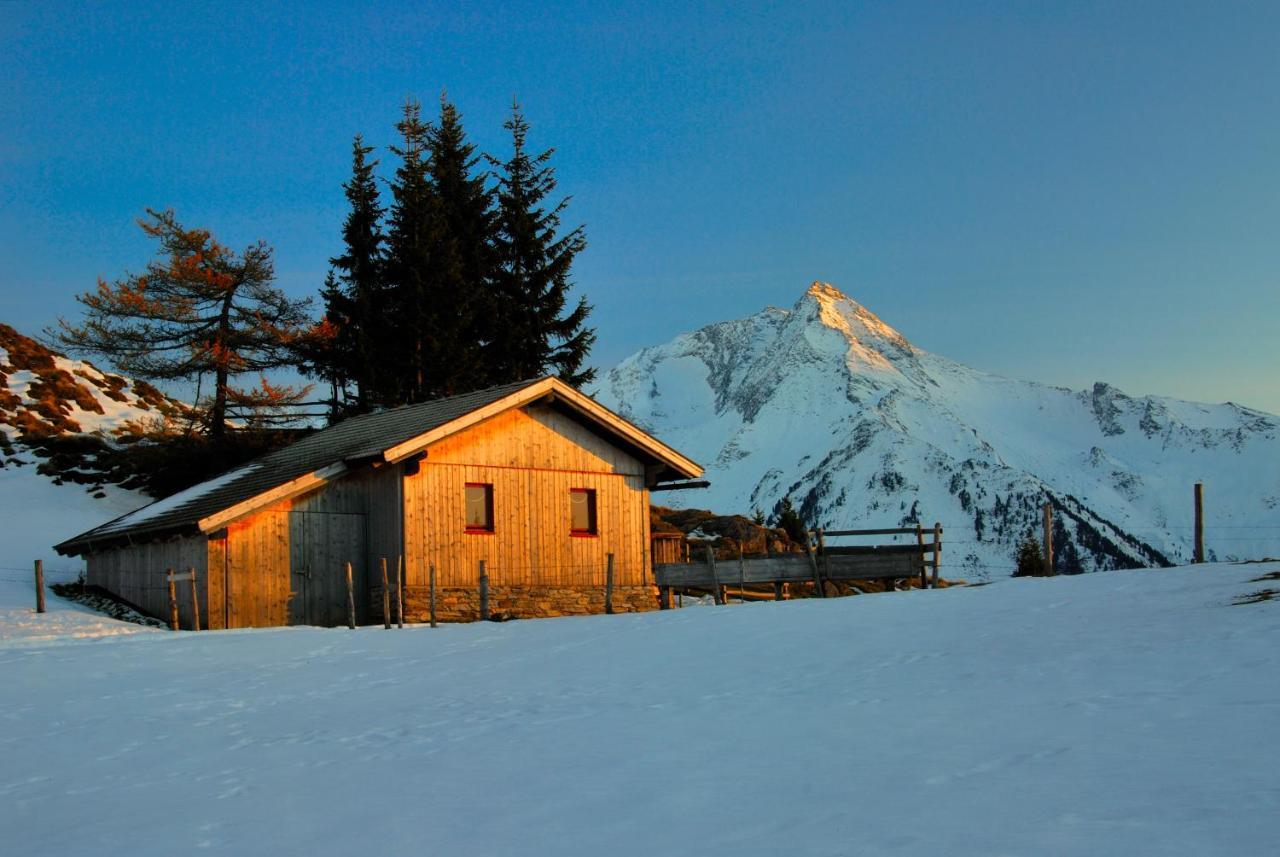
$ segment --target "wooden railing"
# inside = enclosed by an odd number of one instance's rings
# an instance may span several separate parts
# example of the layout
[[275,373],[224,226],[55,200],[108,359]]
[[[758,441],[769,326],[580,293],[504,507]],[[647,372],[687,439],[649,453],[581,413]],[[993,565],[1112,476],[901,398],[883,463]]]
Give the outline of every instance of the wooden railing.
[[[701,562],[654,562],[654,573],[663,608],[669,606],[671,591],[699,590],[710,592],[718,603],[723,603],[725,586],[737,586],[742,593],[746,586],[773,584],[775,600],[784,598],[784,584],[813,584],[815,595],[826,597],[826,582],[871,580],[890,581],[919,577],[921,587],[938,585],[942,536],[942,527],[936,524],[930,532],[920,527],[907,528],[829,531],[812,530],[805,554],[792,553],[760,557],[743,557],[717,561],[710,547],[706,548]],[[826,539],[883,535],[912,535],[916,536],[916,544],[866,545],[828,545]]]

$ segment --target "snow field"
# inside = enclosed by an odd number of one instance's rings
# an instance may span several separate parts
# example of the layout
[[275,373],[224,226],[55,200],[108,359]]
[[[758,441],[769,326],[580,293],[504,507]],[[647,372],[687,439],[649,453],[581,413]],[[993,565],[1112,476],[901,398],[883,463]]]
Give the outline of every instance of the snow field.
[[[1234,599],[1269,585],[1249,582],[1280,564],[1188,568],[1001,582],[981,587],[622,615],[384,631],[297,629],[192,633],[147,632],[95,640],[0,641],[0,830],[11,853],[266,854],[713,855],[1270,854],[1280,833],[1280,758],[1274,739],[1280,708],[1280,601],[1232,607]],[[0,587],[6,624],[26,594]],[[51,596],[51,617],[76,609]]]

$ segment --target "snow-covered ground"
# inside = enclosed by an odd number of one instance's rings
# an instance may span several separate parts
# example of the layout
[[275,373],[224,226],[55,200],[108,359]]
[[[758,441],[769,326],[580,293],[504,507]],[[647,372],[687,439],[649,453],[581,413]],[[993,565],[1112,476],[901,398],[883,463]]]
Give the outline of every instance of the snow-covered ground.
[[53,545],[150,502],[145,495],[112,487],[104,489],[102,498],[92,497],[82,485],[68,484],[58,485],[36,472],[36,464],[30,463],[20,467],[11,465],[0,469],[0,578],[17,574],[30,576],[34,559],[41,559],[53,580],[73,579],[84,567],[84,559],[57,556],[52,549]]
[[[0,664],[8,660],[6,646],[42,644],[88,638],[111,637],[152,632],[156,629],[113,619],[88,607],[60,598],[46,589],[46,614],[35,613],[35,590],[31,573],[19,574],[0,569]],[[65,575],[47,575],[54,582],[61,582]],[[0,705],[0,720],[11,710]]]
[[[1250,581],[1280,569],[1271,565],[1226,565],[999,582],[981,587],[623,615],[384,631],[287,629],[176,634],[152,631],[92,640],[5,638],[0,647],[0,851],[16,854],[224,854],[745,855],[1272,855],[1280,838],[1280,600],[1234,606],[1236,598],[1279,583]],[[0,583],[1,622],[24,622],[30,588]],[[53,597],[47,624],[76,633],[72,607]]]

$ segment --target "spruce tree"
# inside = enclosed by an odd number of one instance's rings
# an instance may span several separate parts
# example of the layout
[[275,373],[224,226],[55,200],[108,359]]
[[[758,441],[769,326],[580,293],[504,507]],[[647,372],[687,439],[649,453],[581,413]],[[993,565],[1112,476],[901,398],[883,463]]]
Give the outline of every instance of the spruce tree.
[[431,353],[426,354],[427,396],[451,395],[489,386],[498,380],[482,356],[482,345],[496,334],[490,323],[492,316],[491,288],[494,274],[493,232],[494,228],[493,195],[486,185],[487,174],[475,169],[480,160],[466,137],[457,108],[442,95],[439,123],[427,128],[428,172],[434,203],[432,262],[429,273],[430,297],[439,319]]
[[1045,572],[1043,548],[1040,541],[1031,529],[1027,528],[1016,546],[1014,577],[1037,576],[1043,576]]
[[553,148],[531,156],[527,149],[528,126],[517,102],[504,126],[512,135],[512,156],[504,163],[490,156],[489,162],[499,169],[497,227],[494,239],[496,258],[491,315],[497,330],[487,343],[487,363],[492,366],[497,380],[515,380],[539,376],[550,370],[575,387],[589,382],[595,375],[594,369],[582,367],[596,338],[594,330],[584,326],[592,308],[581,296],[572,311],[565,313],[572,262],[585,247],[585,233],[581,225],[560,236],[561,216],[569,202],[567,197],[549,209],[543,204],[557,186],[551,162]]
[[357,134],[352,145],[352,177],[343,187],[351,208],[343,226],[344,253],[329,261],[337,271],[341,288],[325,287],[326,315],[337,327],[333,350],[334,362],[332,373],[342,394],[349,383],[355,386],[354,410],[365,411],[376,405],[386,403],[380,371],[385,364],[388,324],[386,302],[383,214],[374,171],[378,162],[367,157],[372,150]]
[[436,203],[428,176],[427,149],[428,126],[422,121],[420,103],[411,99],[404,104],[401,121],[396,126],[401,142],[393,151],[400,159],[391,188],[393,197],[387,224],[386,299],[383,310],[389,320],[384,367],[384,380],[379,389],[379,398],[387,402],[402,403],[420,401],[428,397],[428,367],[437,349],[434,341],[440,335],[439,316],[432,301],[431,269],[434,263],[433,245]]

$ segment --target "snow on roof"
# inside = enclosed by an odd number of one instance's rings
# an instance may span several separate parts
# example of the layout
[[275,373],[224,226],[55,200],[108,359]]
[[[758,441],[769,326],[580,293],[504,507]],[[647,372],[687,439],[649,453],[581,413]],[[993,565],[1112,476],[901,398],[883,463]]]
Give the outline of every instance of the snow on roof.
[[260,460],[237,468],[205,482],[195,485],[120,517],[98,528],[95,532],[102,537],[118,532],[123,532],[147,522],[181,509],[251,473],[255,472],[263,466]]

